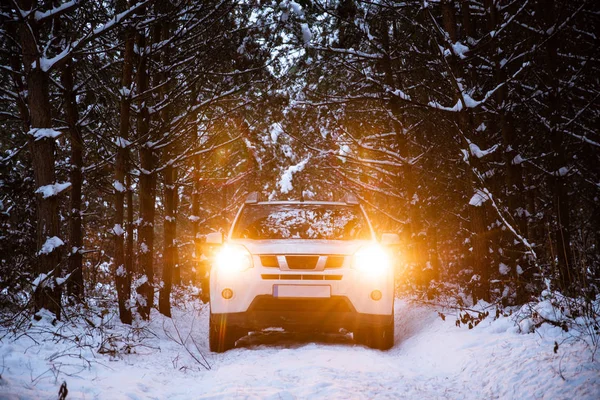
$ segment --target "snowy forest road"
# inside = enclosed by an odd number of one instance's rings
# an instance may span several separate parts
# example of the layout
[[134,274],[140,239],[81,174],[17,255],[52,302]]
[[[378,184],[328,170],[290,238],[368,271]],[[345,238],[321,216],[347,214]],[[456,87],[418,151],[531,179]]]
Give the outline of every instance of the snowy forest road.
[[457,328],[453,319],[442,320],[434,310],[398,299],[395,311],[396,322],[395,345],[390,351],[384,352],[356,345],[350,335],[310,337],[282,332],[268,332],[249,336],[239,341],[236,349],[213,357],[213,370],[208,372],[202,380],[199,393],[205,398],[258,398],[281,399],[315,398],[416,399],[522,399],[529,398],[574,399],[597,399],[600,392],[600,378],[596,377],[593,384],[586,380],[598,373],[598,364],[585,371],[586,366],[577,362],[576,348],[571,348],[560,354],[554,354],[552,334],[561,334],[551,328],[544,337],[507,332],[513,324],[507,317],[490,323],[484,321],[477,329]]
[[[490,316],[473,329],[456,326],[454,317],[447,314],[444,321],[433,308],[398,298],[395,309],[396,327],[394,347],[388,351],[378,351],[356,344],[350,335],[310,335],[271,331],[252,334],[241,339],[235,349],[219,354],[208,352],[208,306],[192,301],[175,308],[172,320],[155,313],[144,328],[133,328],[117,323],[102,340],[106,347],[106,339],[136,334],[144,337],[127,353],[122,345],[119,354],[99,354],[96,344],[88,352],[76,357],[73,344],[56,341],[51,334],[47,338],[31,333],[12,342],[1,342],[0,349],[3,371],[0,383],[0,399],[55,398],[62,380],[67,381],[70,399],[389,399],[598,399],[600,392],[600,362],[592,360],[590,347],[582,341],[570,340],[560,328],[545,323],[533,334],[519,334],[511,316],[495,319]],[[210,369],[203,369],[197,360],[209,363]],[[32,338],[39,344],[32,347]],[[186,342],[189,353],[182,345]]]
[[[351,335],[310,335],[271,331],[250,335],[238,341],[236,348],[222,354],[206,353],[212,369],[198,373],[197,380],[181,377],[180,383],[167,385],[168,391],[156,398],[201,398],[220,399],[241,398],[264,399],[399,399],[542,399],[597,399],[600,392],[600,365],[583,359],[588,353],[581,342],[565,345],[556,355],[553,350],[555,340],[561,340],[562,332],[556,326],[541,330],[541,334],[519,335],[511,318],[488,319],[472,330],[457,327],[453,318],[448,316],[444,322],[435,310],[403,300],[397,300],[395,309],[396,325],[396,344],[391,350],[383,352],[355,344]],[[197,342],[207,346],[208,307],[203,307],[196,325],[200,329],[193,334]]]
[[350,335],[321,335],[278,332],[265,332],[249,336],[239,341],[235,349],[215,358],[219,366],[217,370],[209,372],[213,377],[206,380],[210,385],[206,393],[207,397],[247,397],[282,399],[311,398],[400,398],[436,399],[441,397],[459,398],[472,391],[468,383],[458,379],[468,351],[460,351],[459,346],[449,349],[449,343],[436,337],[440,332],[432,329],[440,319],[437,315],[422,309],[410,307],[406,302],[398,302],[396,309],[396,346],[389,351],[383,352],[355,344]]

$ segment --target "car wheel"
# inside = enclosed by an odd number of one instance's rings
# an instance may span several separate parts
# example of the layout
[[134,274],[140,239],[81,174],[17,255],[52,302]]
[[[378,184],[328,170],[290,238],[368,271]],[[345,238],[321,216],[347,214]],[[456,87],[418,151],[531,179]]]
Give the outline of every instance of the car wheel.
[[353,333],[353,337],[356,342],[363,345],[369,345],[369,329],[361,328],[363,329],[356,329]]
[[381,327],[357,329],[353,334],[355,341],[359,343],[375,349],[383,350],[387,350],[393,347],[394,343],[394,320],[393,317],[391,323]]
[[222,353],[235,347],[235,342],[243,336],[240,331],[227,326],[226,318],[222,316],[214,316],[211,312],[209,320],[209,347],[211,352]]
[[375,342],[373,347],[382,350],[387,350],[393,347],[394,343],[394,322],[377,330],[374,338],[374,342]]

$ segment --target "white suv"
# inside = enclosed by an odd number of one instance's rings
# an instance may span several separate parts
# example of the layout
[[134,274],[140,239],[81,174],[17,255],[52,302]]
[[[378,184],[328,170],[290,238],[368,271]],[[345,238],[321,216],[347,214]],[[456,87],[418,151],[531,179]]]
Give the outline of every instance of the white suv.
[[356,341],[374,348],[388,349],[394,345],[394,274],[388,251],[383,245],[397,244],[400,240],[396,234],[382,234],[382,245],[377,242],[373,229],[363,209],[353,196],[344,202],[285,201],[259,202],[257,194],[251,193],[240,209],[225,241],[220,233],[212,233],[207,236],[207,244],[222,244],[215,256],[210,275],[210,314],[209,341],[211,351],[222,352],[234,347],[237,340],[249,332],[274,327],[290,330],[338,331],[342,328],[353,332]]

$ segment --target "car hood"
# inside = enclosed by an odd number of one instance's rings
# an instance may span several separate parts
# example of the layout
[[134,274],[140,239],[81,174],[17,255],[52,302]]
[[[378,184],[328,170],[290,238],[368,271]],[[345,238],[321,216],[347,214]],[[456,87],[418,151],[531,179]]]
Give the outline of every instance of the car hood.
[[229,242],[243,245],[253,254],[315,254],[313,255],[322,254],[351,255],[355,253],[360,247],[373,242],[366,240],[354,240],[350,241],[336,240],[314,240],[296,239],[274,240],[261,240],[239,239],[234,239]]

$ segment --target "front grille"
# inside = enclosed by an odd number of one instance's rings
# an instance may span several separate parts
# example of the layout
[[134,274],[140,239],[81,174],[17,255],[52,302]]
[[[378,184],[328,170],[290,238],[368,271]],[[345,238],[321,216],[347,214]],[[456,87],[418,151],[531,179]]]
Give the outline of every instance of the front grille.
[[286,260],[288,265],[289,269],[315,269],[319,260],[319,256],[285,256],[285,262]]
[[[285,262],[290,270],[313,270],[317,269],[317,264],[319,264],[320,255],[285,255]],[[332,255],[326,256],[320,256],[325,259],[324,269],[335,269],[342,268],[345,260],[345,255]],[[277,255],[260,255],[260,262],[263,267],[272,268],[281,268],[281,266]],[[323,268],[322,266],[319,270]]]
[[279,268],[279,264],[278,260],[276,256],[265,255],[261,255],[260,258],[262,266],[267,267]]
[[341,275],[326,275],[292,274],[262,274],[261,277],[265,280],[305,280],[312,281],[335,280],[341,280],[343,276]]
[[344,256],[328,256],[327,259],[325,266],[325,269],[330,269],[341,268],[344,262]]

